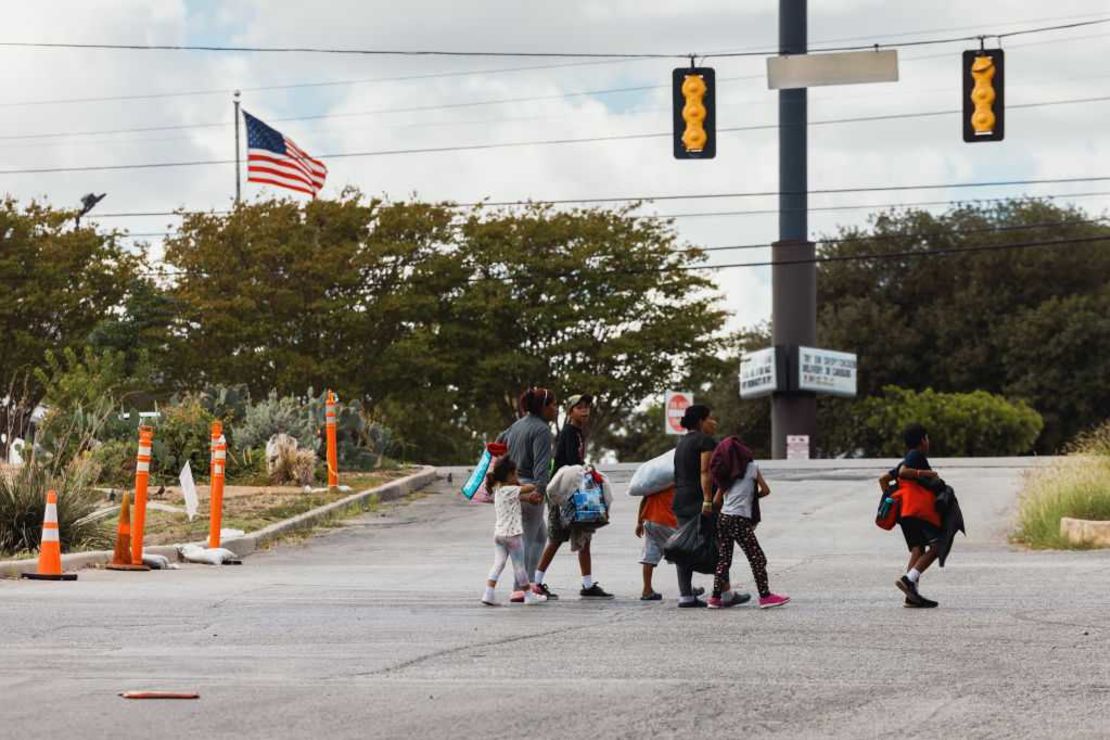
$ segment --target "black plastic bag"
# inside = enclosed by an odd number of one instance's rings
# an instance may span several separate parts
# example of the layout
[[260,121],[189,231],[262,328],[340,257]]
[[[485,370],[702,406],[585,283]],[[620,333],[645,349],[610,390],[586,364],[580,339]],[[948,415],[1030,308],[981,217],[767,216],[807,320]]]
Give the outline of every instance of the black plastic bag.
[[664,546],[664,556],[668,562],[690,568],[696,572],[710,574],[715,573],[718,557],[716,514],[697,516],[680,527],[667,541]]

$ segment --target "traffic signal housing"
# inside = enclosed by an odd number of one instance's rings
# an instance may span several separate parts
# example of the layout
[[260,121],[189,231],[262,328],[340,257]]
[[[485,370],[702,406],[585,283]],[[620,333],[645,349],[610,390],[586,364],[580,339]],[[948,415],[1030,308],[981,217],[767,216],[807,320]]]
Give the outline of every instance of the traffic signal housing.
[[673,69],[672,77],[673,101],[673,128],[674,156],[678,159],[711,159],[715,157],[716,142],[715,117],[715,72],[713,68],[691,67]]
[[1001,141],[1004,137],[1004,57],[1002,49],[964,51],[962,59],[963,85],[963,137],[965,142]]

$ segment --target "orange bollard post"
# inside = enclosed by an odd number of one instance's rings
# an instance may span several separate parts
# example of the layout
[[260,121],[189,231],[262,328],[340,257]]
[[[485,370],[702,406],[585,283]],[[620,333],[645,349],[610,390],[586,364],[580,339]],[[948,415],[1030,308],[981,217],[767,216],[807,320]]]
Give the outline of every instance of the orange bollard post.
[[154,433],[153,427],[145,426],[139,426],[139,439],[137,455],[135,483],[135,505],[131,543],[131,562],[136,565],[142,565],[143,541],[150,470],[152,444]]
[[77,574],[62,572],[61,553],[57,513],[57,496],[55,490],[49,490],[47,494],[37,571],[36,573],[22,573],[23,578],[38,580],[77,580]]
[[210,523],[209,548],[219,548],[221,543],[222,509],[226,462],[226,440],[222,432],[222,423],[217,420],[211,424],[211,459],[210,482]]
[[337,489],[339,484],[338,471],[337,447],[336,412],[336,398],[334,393],[329,390],[327,394],[326,407],[326,432],[327,454],[328,488],[333,491]]
[[133,563],[131,549],[131,525],[129,492],[125,492],[121,503],[120,516],[117,533],[117,538],[113,558],[105,568],[111,570],[136,571],[149,571],[150,568],[142,564]]

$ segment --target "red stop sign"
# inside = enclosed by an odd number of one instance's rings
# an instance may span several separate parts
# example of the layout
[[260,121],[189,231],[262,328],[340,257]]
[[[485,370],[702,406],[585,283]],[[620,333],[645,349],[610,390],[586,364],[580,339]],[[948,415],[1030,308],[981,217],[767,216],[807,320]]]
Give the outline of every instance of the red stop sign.
[[666,396],[665,403],[665,421],[666,431],[671,434],[683,434],[685,431],[681,425],[681,420],[687,408],[694,403],[692,393],[669,391]]

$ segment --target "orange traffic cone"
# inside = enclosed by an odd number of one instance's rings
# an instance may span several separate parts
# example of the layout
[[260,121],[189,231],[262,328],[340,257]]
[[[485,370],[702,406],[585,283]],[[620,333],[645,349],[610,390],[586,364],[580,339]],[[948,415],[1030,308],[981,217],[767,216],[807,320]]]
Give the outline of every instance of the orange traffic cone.
[[125,492],[122,500],[115,548],[112,561],[105,568],[112,570],[137,571],[149,571],[150,568],[142,564],[132,564],[131,539],[130,494]]
[[23,578],[39,580],[77,580],[77,574],[62,572],[60,541],[57,514],[57,495],[53,489],[47,492],[47,499],[43,524],[37,573],[22,573]]

